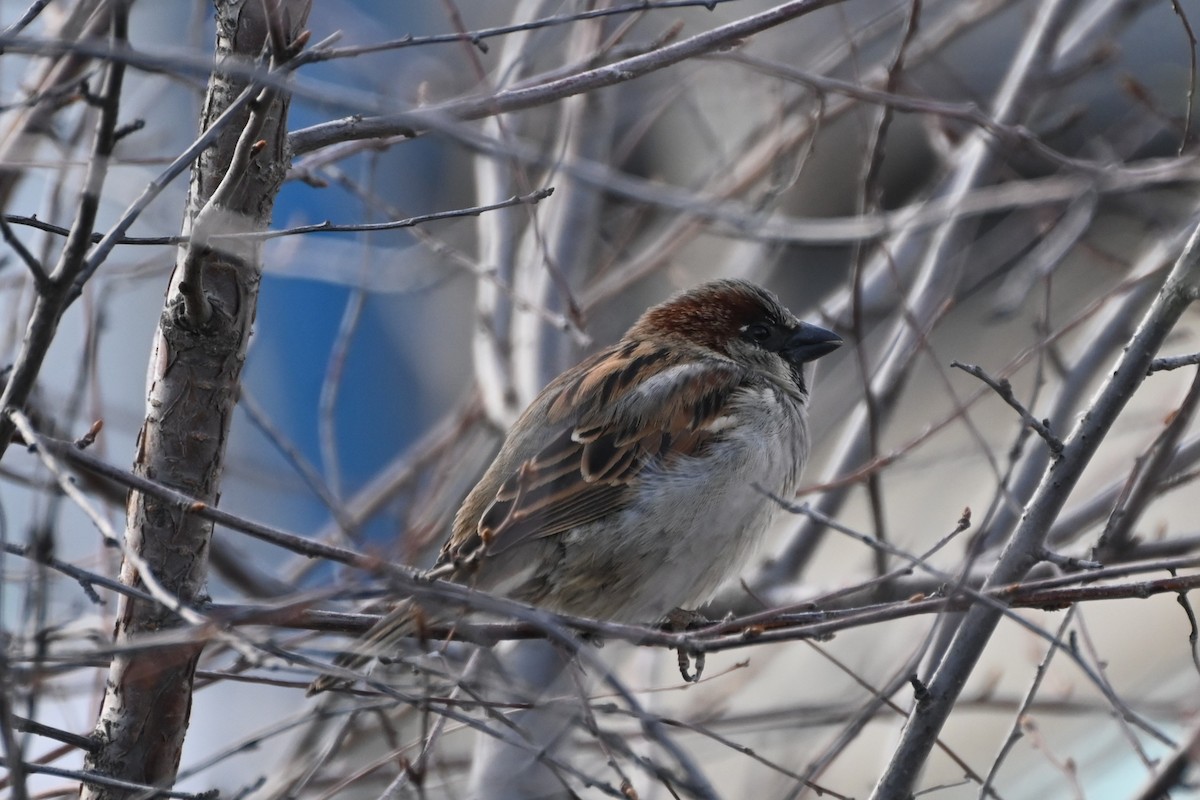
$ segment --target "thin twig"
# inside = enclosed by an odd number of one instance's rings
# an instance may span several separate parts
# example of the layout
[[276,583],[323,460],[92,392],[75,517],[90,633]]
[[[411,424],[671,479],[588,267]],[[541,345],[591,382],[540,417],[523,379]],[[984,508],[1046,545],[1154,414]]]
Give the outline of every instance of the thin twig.
[[1073,605],[1063,617],[1053,641],[1038,665],[1033,680],[1016,711],[1009,735],[993,760],[979,793],[980,798],[984,797],[990,790],[1001,767],[1012,749],[1022,736],[1022,720],[1028,712],[1035,700],[1054,656],[1063,646],[1062,638],[1073,620],[1075,610]]
[[[175,800],[217,800],[220,791],[215,789],[197,793],[178,791],[112,778],[94,771],[65,769],[42,764],[26,762],[23,766],[27,772],[64,778],[89,785],[109,788],[139,796],[143,793],[156,798],[171,798]],[[4,757],[0,757],[0,766],[11,769],[13,765]]]
[[[924,240],[914,229],[900,229],[879,247],[869,271],[893,286],[899,269],[895,255],[908,250],[907,267],[912,276],[881,337],[888,345],[884,355],[871,374],[871,390],[876,396],[895,398],[910,376],[913,359],[926,347],[925,338],[953,301],[961,280],[960,243],[969,230],[956,220],[938,225]],[[1044,3],[1013,59],[993,101],[993,116],[1002,123],[1015,123],[1024,118],[1028,101],[1026,89],[1051,56],[1052,45],[1067,18],[1061,3]],[[987,135],[977,129],[956,149],[957,163],[935,191],[935,196],[948,203],[958,203],[982,182],[998,157]],[[776,559],[758,570],[751,583],[756,589],[795,580],[811,560],[826,530],[810,519],[794,531]],[[825,475],[836,476],[859,470],[867,460],[868,445],[866,404],[858,402],[846,415],[848,419],[840,434],[835,456],[826,467]],[[822,515],[834,516],[846,500],[847,489],[825,492],[817,502]],[[918,320],[924,327],[914,327],[912,320]]]
[[1184,128],[1177,152],[1181,157],[1186,150],[1191,129],[1193,111],[1196,94],[1197,70],[1197,39],[1189,20],[1179,0],[1171,0],[1172,9],[1179,18],[1188,42],[1189,66],[1189,76],[1186,109],[1184,115]]
[[15,730],[66,743],[79,750],[90,751],[96,747],[95,739],[68,731],[60,729],[29,719],[13,715]]
[[960,369],[977,378],[993,389],[1000,398],[1017,411],[1021,418],[1023,423],[1039,435],[1047,445],[1054,457],[1060,457],[1064,446],[1062,441],[1050,431],[1047,420],[1037,420],[1014,395],[1011,385],[1007,379],[996,380],[989,375],[979,366],[966,364],[953,360],[951,367]]
[[[1084,610],[1080,609],[1076,616],[1076,628],[1069,640],[1068,652],[1081,657],[1079,644],[1080,640],[1091,662],[1095,664],[1096,685],[1115,712],[1113,716],[1120,732],[1146,768],[1151,769],[1154,763],[1142,741],[1129,724],[1128,706],[1112,684],[1107,675],[1108,663],[1099,653],[1089,631]],[[1172,739],[1159,737],[1159,741],[1169,747],[1176,747],[1176,742]]]
[[3,543],[4,552],[20,557],[33,560],[75,580],[80,586],[90,602],[100,606],[105,602],[97,592],[97,587],[123,594],[148,602],[153,602],[153,597],[149,593],[127,585],[99,573],[87,570],[65,561],[39,553],[29,546],[9,543]]
[[790,0],[763,11],[711,29],[645,54],[635,56],[532,87],[504,90],[482,98],[473,98],[375,117],[352,117],[319,124],[293,132],[288,139],[293,153],[301,155],[335,144],[358,139],[374,139],[398,135],[413,136],[429,128],[442,118],[469,120],[540,106],[575,95],[629,81],[676,64],[700,54],[712,51],[840,1],[836,0]]
[[[1052,522],[1056,518],[1105,435],[1147,374],[1145,370],[1177,321],[1200,292],[1200,224],[1196,225],[1188,242],[1106,384],[1065,441],[1061,457],[1048,468],[1019,525],[988,580],[988,587],[1019,581],[1036,562]],[[935,739],[953,709],[954,703],[1002,616],[998,610],[982,604],[969,611],[930,685],[931,700],[915,706],[900,742],[873,793],[875,798],[891,798],[910,793]]]
[[1135,796],[1133,800],[1162,800],[1169,797],[1172,790],[1185,785],[1187,770],[1200,760],[1200,725],[1195,725],[1186,740],[1182,741],[1170,756],[1160,761],[1156,767],[1154,773],[1143,789]]
[[[124,559],[137,568],[140,579],[155,602],[170,610],[188,623],[201,626],[212,624],[201,613],[180,601],[176,595],[166,589],[144,558],[126,543],[111,526],[108,521],[91,503],[71,480],[69,476],[55,458],[51,448],[46,447],[44,438],[36,432],[23,413],[13,409],[9,415],[28,444],[37,454],[48,471],[54,476],[63,492],[83,511],[103,537],[106,543],[119,549]],[[218,638],[223,638],[243,656],[254,662],[261,660],[261,655],[252,644],[241,637],[227,637],[220,633]]]
[[[880,107],[868,138],[865,163],[856,203],[859,215],[877,210],[880,204],[879,178],[886,152],[887,136],[893,117],[893,109],[885,105]],[[863,406],[866,412],[867,457],[873,459],[879,455],[881,430],[887,416],[881,407],[883,398],[875,391],[871,383],[867,349],[861,346],[854,349],[864,389]],[[921,9],[920,0],[911,0],[901,39],[886,71],[885,91],[894,92],[899,83],[904,66],[906,53],[918,29]],[[852,322],[855,341],[862,343],[866,338],[863,304],[863,278],[867,265],[867,251],[861,242],[854,247]],[[876,538],[882,541],[887,540],[881,472],[868,475],[866,485]],[[888,569],[886,552],[880,548],[873,551],[877,575],[885,575]]]
[[409,47],[448,43],[468,43],[484,53],[488,53],[487,39],[604,17],[630,14],[647,10],[698,7],[706,8],[711,11],[717,6],[735,0],[648,0],[638,2],[543,17],[525,22],[468,31],[420,36],[407,35],[398,39],[375,43],[337,48],[317,49],[305,59],[306,64],[333,59],[350,58],[366,54]]
[[174,489],[112,466],[78,449],[71,443],[39,436],[37,441],[40,450],[45,450],[74,465],[126,487],[170,503],[179,510],[209,520],[253,537],[304,555],[310,558],[321,558],[369,570],[379,567],[377,559],[346,549],[328,545],[269,526],[243,519]]
[[344,532],[349,533],[354,527],[338,497],[324,480],[317,468],[274,422],[252,392],[244,385],[240,388],[238,408],[246,414],[251,423],[260,431],[291,466],[317,498],[321,501]]
[[0,37],[6,37],[18,35],[23,30],[39,16],[42,11],[50,4],[51,0],[34,0],[17,20],[0,32]]
[[271,231],[260,231],[212,234],[208,241],[214,245],[229,241],[261,241],[283,237],[321,232],[374,232],[403,229],[441,220],[475,217],[488,212],[523,205],[534,205],[554,194],[554,187],[547,187],[519,195],[515,195],[499,202],[414,216],[404,219],[374,223],[336,224],[328,221]]
[[1188,366],[1200,365],[1200,352],[1177,356],[1156,358],[1150,362],[1147,374],[1152,374],[1159,371],[1168,371]]
[[[125,64],[111,61],[106,70],[99,117],[96,125],[91,154],[73,222],[56,264],[46,281],[26,330],[26,335],[0,398],[0,460],[11,440],[14,427],[12,418],[4,411],[23,408],[32,391],[63,314],[71,302],[73,286],[88,271],[85,257],[100,206],[100,194],[107,176],[115,144]],[[128,33],[128,5],[118,1],[108,9],[112,43],[124,45]]]
[[[899,704],[892,700],[890,694],[872,685],[839,659],[812,640],[806,640],[809,647],[829,662],[880,703],[902,717],[906,714]],[[939,738],[937,746],[964,774],[968,780],[982,786],[985,778],[980,775],[953,749],[944,741]],[[799,795],[798,790],[789,795],[789,800]],[[809,785],[806,780],[804,785]]]
[[834,93],[896,111],[927,114],[968,123],[991,135],[998,145],[1023,145],[1050,164],[1076,171],[1096,173],[1106,170],[1110,165],[1071,157],[1049,146],[1035,133],[1023,125],[1002,123],[972,103],[955,103],[899,94],[893,84],[883,89],[876,89],[848,81],[799,69],[786,64],[764,59],[739,51],[713,53],[709,58],[734,62],[756,71],[805,85],[821,93]]
[[[1094,306],[1095,313],[1077,316],[1076,322],[1089,321],[1078,338],[1086,345],[1071,354],[1069,372],[1060,380],[1048,414],[1052,429],[1066,429],[1076,417],[1088,393],[1110,367],[1114,353],[1129,337],[1157,288],[1163,267],[1185,242],[1190,229],[1181,226],[1153,242],[1138,258],[1131,270],[1131,281],[1101,300],[1101,306]],[[1038,486],[1044,471],[1052,459],[1047,448],[1035,448],[1023,458],[1009,487],[1011,501],[1000,505],[991,524],[985,531],[982,546],[995,547],[1006,541],[1019,520],[1019,516]],[[1079,530],[1081,526],[1063,526],[1067,520],[1060,516],[1053,525],[1057,533],[1049,541],[1053,546],[1070,539],[1067,530]],[[1043,353],[1063,341],[1060,331],[1069,326],[1060,326],[1058,333],[1045,332],[1036,352]],[[1011,375],[1020,364],[1012,363],[1003,371]],[[1112,507],[1111,499],[1099,513],[1106,514]]]
[[[210,243],[217,244],[223,241],[262,241],[284,237],[316,233],[369,232],[402,229],[443,220],[477,216],[491,211],[522,204],[535,204],[553,194],[553,187],[547,187],[522,195],[514,196],[498,203],[431,213],[377,223],[335,223],[327,220],[322,222],[296,226],[278,230],[214,233],[209,238]],[[186,234],[154,237],[119,237],[114,243],[120,245],[165,246],[187,244],[193,241],[193,237]],[[31,217],[5,213],[2,218],[9,223],[26,226],[60,235],[69,233],[68,229]],[[105,236],[98,232],[90,235],[93,242],[100,242]]]
[[1189,623],[1189,632],[1188,639],[1190,646],[1190,652],[1194,668],[1200,675],[1200,637],[1200,625],[1186,592],[1179,592],[1176,599],[1184,611]]
[[1197,370],[1187,394],[1147,451],[1136,459],[1128,481],[1110,515],[1104,529],[1098,539],[1094,550],[1102,559],[1107,554],[1129,546],[1133,528],[1153,498],[1157,495],[1164,483],[1164,478],[1171,465],[1179,442],[1200,407],[1200,370]]
[[1044,547],[1039,553],[1039,559],[1068,571],[1089,570],[1093,571],[1100,569],[1105,565],[1098,561],[1061,554]]
[[21,240],[16,236],[4,215],[0,217],[0,233],[5,241],[16,252],[31,274],[34,280],[35,287],[41,294],[51,290],[49,275],[47,273],[40,260],[29,251]]

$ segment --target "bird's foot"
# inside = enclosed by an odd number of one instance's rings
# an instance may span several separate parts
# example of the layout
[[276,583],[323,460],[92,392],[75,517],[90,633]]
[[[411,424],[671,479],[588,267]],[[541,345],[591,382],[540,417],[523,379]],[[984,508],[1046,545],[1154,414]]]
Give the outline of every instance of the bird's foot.
[[[676,608],[666,615],[662,623],[662,627],[669,632],[684,632],[701,628],[714,624],[705,615],[695,610]],[[685,647],[680,647],[676,649],[681,677],[685,682],[694,683],[699,681],[705,665],[705,653],[701,651],[695,651]],[[695,672],[691,671],[693,657]]]

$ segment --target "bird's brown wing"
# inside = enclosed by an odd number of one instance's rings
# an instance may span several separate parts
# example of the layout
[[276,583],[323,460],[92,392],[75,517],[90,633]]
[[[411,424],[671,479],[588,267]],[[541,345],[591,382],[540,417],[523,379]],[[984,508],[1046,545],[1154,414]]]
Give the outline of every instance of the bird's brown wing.
[[[652,349],[628,345],[614,352],[622,358],[591,361],[547,389],[557,395],[545,407],[543,424],[562,426],[558,434],[505,478],[472,531],[459,531],[443,551],[441,562],[456,561],[474,555],[494,555],[531,539],[552,536],[604,518],[628,506],[635,499],[639,474],[678,457],[698,454],[718,431],[713,424],[722,417],[729,398],[746,380],[746,372],[731,362],[715,360],[690,368],[672,367]],[[645,381],[648,370],[655,376],[652,384]]]

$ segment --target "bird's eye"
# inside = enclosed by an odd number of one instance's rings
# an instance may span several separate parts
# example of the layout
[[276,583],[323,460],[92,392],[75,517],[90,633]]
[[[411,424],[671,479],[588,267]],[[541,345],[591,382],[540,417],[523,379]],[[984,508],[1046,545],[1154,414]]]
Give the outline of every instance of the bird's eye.
[[767,325],[759,323],[754,323],[746,327],[744,331],[746,337],[751,341],[761,344],[771,337],[771,330]]

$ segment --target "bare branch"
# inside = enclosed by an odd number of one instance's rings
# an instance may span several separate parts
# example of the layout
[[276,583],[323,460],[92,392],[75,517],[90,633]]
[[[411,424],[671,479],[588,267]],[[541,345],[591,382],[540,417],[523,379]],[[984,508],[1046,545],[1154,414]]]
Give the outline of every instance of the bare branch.
[[1094,551],[1104,557],[1108,553],[1121,550],[1129,546],[1133,528],[1164,481],[1181,438],[1195,415],[1200,402],[1200,370],[1197,370],[1187,394],[1147,452],[1135,460],[1129,479],[1098,540]]
[[979,379],[995,391],[998,396],[1002,399],[1019,414],[1024,424],[1038,434],[1045,441],[1053,457],[1059,457],[1062,452],[1063,444],[1049,429],[1048,420],[1039,420],[1034,417],[1013,394],[1011,384],[1005,379],[996,380],[989,375],[979,366],[965,364],[953,360],[951,367],[957,368]]
[[712,29],[646,54],[632,57],[532,87],[503,90],[489,97],[456,101],[412,111],[367,118],[347,118],[312,126],[290,134],[289,143],[294,154],[301,155],[341,142],[397,136],[414,137],[436,125],[440,118],[468,120],[535,107],[571,96],[628,81],[716,49],[834,3],[840,0],[790,0],[767,10]]
[[1160,371],[1168,371],[1188,366],[1200,365],[1200,353],[1194,353],[1185,355],[1157,358],[1152,361],[1148,370],[1148,374]]
[[[47,279],[47,289],[41,292],[28,325],[22,347],[0,397],[0,460],[12,438],[13,422],[6,410],[23,408],[31,393],[63,314],[71,300],[74,284],[86,270],[85,256],[100,203],[100,197],[115,145],[121,91],[125,67],[121,62],[111,62],[106,70],[99,117],[94,134],[92,149],[75,219],[55,266]],[[128,16],[127,0],[115,0],[107,7],[113,42],[124,43],[127,36]]]
[[[1200,293],[1200,225],[1196,228],[1111,376],[1064,443],[1061,458],[1051,465],[1026,510],[1024,517],[989,578],[989,587],[1018,581],[1037,561],[1052,519],[1058,514],[1083,470],[1118,415],[1145,376],[1150,363],[1177,320]],[[874,797],[892,797],[910,793],[917,774],[971,671],[1001,616],[997,609],[980,606],[970,611],[930,685],[930,700],[915,706],[890,763],[875,788]]]

